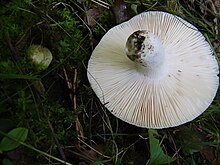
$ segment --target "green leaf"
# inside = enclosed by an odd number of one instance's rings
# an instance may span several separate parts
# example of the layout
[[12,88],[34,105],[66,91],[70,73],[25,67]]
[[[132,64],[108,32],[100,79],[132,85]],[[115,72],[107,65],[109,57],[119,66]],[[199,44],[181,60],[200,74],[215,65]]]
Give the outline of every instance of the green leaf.
[[169,163],[174,161],[176,159],[174,158],[173,158],[165,154],[162,149],[160,145],[159,140],[154,137],[154,134],[157,134],[157,131],[155,130],[149,129],[148,133],[149,133],[150,152],[150,160],[148,164],[151,165],[156,165]]
[[28,133],[28,129],[21,127],[17,128],[16,128],[12,130],[8,133],[6,135],[2,140],[0,143],[0,151],[8,151],[12,150],[16,148],[20,145],[19,142],[19,141],[24,142],[27,138]]

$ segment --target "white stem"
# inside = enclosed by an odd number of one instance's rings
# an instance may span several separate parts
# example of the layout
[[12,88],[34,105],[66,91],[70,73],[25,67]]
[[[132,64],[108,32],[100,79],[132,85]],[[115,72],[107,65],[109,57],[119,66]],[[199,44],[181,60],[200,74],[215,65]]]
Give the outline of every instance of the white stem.
[[128,58],[136,63],[138,71],[142,73],[146,76],[153,79],[157,79],[163,76],[166,72],[166,63],[165,54],[162,42],[161,41],[157,36],[150,32],[142,30],[143,31],[137,31],[130,35],[127,41],[125,50],[128,57]]

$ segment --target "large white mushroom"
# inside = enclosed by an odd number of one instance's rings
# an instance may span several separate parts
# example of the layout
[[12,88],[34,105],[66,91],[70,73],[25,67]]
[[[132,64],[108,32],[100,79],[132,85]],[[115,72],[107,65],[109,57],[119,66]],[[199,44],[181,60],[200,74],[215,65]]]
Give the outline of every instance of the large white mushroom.
[[153,128],[164,128],[178,126],[194,119],[205,111],[212,102],[218,88],[219,82],[218,74],[219,70],[217,61],[209,44],[199,30],[191,24],[179,17],[165,12],[155,11],[150,11],[139,14],[128,21],[114,27],[105,34],[93,52],[88,64],[88,70],[87,75],[92,88],[100,100],[111,113],[122,120],[129,123],[140,127]]

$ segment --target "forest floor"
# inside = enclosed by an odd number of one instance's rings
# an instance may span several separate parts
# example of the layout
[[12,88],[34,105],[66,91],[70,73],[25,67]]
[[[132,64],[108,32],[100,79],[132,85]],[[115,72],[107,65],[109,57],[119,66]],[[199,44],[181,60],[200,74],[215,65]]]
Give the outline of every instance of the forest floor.
[[[142,12],[156,10],[165,11],[177,15],[191,23],[198,28],[212,47],[216,58],[220,58],[220,0],[190,0],[186,1],[172,0],[64,0],[40,0],[36,1],[26,0],[0,0],[0,98],[0,162],[5,165],[16,164],[63,164],[84,165],[89,164],[96,165],[100,164],[109,165],[115,164],[119,165],[172,164],[184,165],[195,164],[208,164],[215,165],[220,164],[220,96],[218,92],[209,108],[200,116],[191,122],[174,128],[156,130],[140,128],[126,123],[115,117],[102,105],[90,86],[87,77],[87,65],[93,50],[105,33],[114,26],[123,22]],[[33,44],[44,46],[51,51],[54,58],[47,69],[36,69],[34,64],[30,60],[27,54],[29,46]]]

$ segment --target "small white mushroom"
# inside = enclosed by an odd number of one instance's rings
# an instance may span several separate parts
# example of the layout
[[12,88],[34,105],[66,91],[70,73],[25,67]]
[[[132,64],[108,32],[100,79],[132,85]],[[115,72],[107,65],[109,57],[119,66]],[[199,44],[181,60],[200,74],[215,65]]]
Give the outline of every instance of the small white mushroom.
[[139,14],[128,21],[114,27],[105,34],[93,52],[88,64],[88,70],[87,74],[91,86],[100,100],[110,112],[120,119],[136,126],[150,128],[164,128],[177,126],[193,120],[205,111],[211,103],[216,94],[218,88],[219,82],[218,74],[219,70],[217,62],[210,46],[202,34],[196,27],[177,16],[165,12],[155,11],[150,11]]
[[43,70],[47,68],[50,64],[52,60],[52,54],[49,49],[43,46],[39,45],[36,45],[34,44],[30,46],[27,51],[27,56],[30,61],[35,67],[36,70]]

